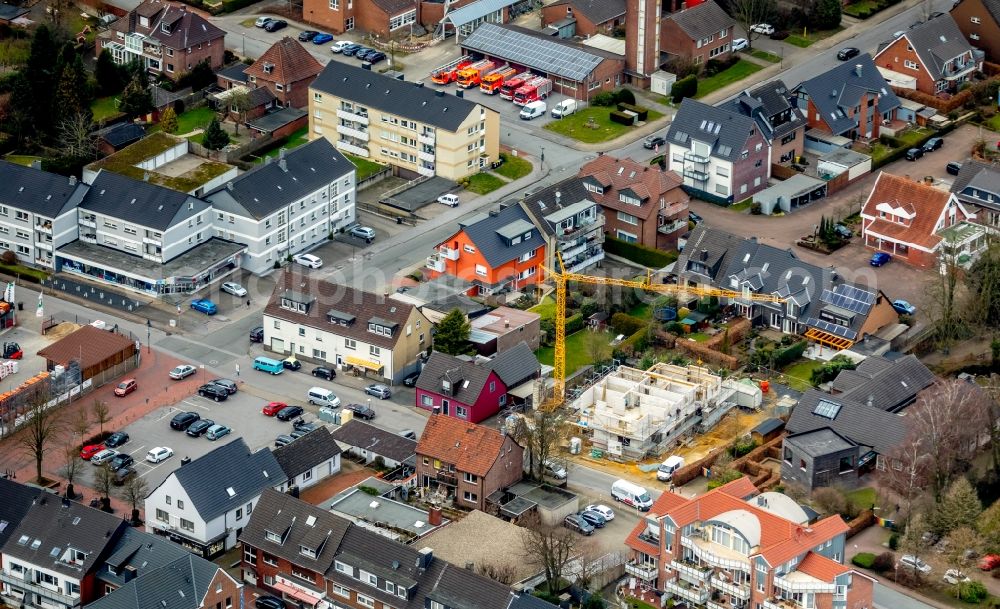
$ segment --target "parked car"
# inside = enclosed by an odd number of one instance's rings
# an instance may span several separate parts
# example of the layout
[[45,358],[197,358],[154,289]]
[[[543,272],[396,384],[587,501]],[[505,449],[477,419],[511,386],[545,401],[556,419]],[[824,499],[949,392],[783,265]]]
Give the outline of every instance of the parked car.
[[199,387],[197,392],[199,396],[211,399],[217,402],[225,401],[228,397],[229,393],[227,389],[213,383],[208,383]]
[[298,35],[298,40],[302,42],[307,42],[313,40],[315,36],[319,34],[319,32],[310,30],[305,30]]
[[298,439],[302,437],[308,433],[307,431],[298,429],[295,429],[287,434],[294,439]]
[[298,254],[293,257],[293,261],[298,264],[312,268],[318,268],[322,267],[323,263],[322,259],[311,254]]
[[255,609],[286,609],[286,604],[282,599],[272,596],[260,596],[255,601]]
[[176,380],[181,380],[191,375],[195,374],[197,370],[194,366],[184,364],[182,365],[178,365],[169,372],[169,378]]
[[544,462],[543,469],[543,473],[546,475],[559,480],[563,480],[567,478],[567,471],[564,465],[560,462],[554,459],[548,459]]
[[755,33],[769,36],[775,32],[775,28],[771,25],[766,23],[759,24],[755,24],[751,26],[750,30]]
[[924,151],[923,148],[918,148],[914,147],[907,150],[905,154],[906,160],[911,161],[916,161],[924,155]]
[[381,384],[371,384],[366,386],[364,390],[366,394],[383,399],[389,399],[391,396],[391,391],[388,386]]
[[90,462],[95,465],[102,465],[111,461],[118,453],[118,452],[112,449],[106,449],[90,457]]
[[336,42],[330,47],[332,52],[336,54],[341,54],[346,47],[354,46],[358,46],[356,44],[346,40],[342,40]]
[[405,377],[404,377],[403,381],[404,386],[411,387],[415,387],[420,375],[420,371],[416,371],[411,373]]
[[946,172],[951,175],[957,176],[962,168],[962,163],[958,162],[949,162],[946,166]]
[[835,224],[833,229],[835,233],[840,237],[844,239],[848,239],[852,237],[853,233],[849,227],[839,223]]
[[347,409],[352,411],[355,417],[367,420],[371,420],[375,418],[375,410],[363,404],[348,404]]
[[264,330],[262,326],[258,326],[250,330],[249,335],[250,341],[253,343],[259,343],[263,342],[264,338]]
[[194,310],[199,311],[208,315],[215,315],[217,312],[217,305],[210,300],[206,299],[198,299],[191,302],[190,308]]
[[187,428],[185,433],[189,436],[194,437],[199,437],[216,423],[210,419],[200,419]]
[[940,149],[943,145],[944,141],[943,138],[937,137],[932,137],[925,142],[922,148],[923,148],[924,152],[931,152]]
[[666,141],[664,135],[650,135],[645,138],[643,142],[644,148],[649,149],[653,149],[659,146],[664,146]]
[[326,33],[318,33],[312,38],[311,43],[318,45],[323,44],[329,42],[333,40],[333,35]]
[[135,379],[126,379],[117,385],[114,390],[114,396],[123,397],[136,390],[137,388],[137,383]]
[[230,396],[231,395],[237,393],[238,389],[237,383],[229,379],[216,379],[209,382],[212,384],[214,384],[224,388]]
[[125,444],[129,441],[129,434],[119,431],[113,433],[105,440],[104,445],[109,448],[116,448]]
[[168,447],[156,447],[147,452],[145,459],[146,461],[152,463],[159,463],[173,456],[173,451]]
[[845,61],[854,58],[860,54],[860,49],[853,47],[846,47],[839,50],[837,54],[837,58],[842,61]]
[[118,453],[109,461],[108,466],[111,470],[116,472],[126,467],[128,467],[134,464],[134,459],[130,454],[124,453]]
[[417,436],[416,432],[411,429],[406,429],[399,432],[398,435],[413,440],[418,440],[418,436]]
[[899,566],[917,571],[923,574],[929,574],[932,570],[931,566],[926,563],[918,557],[911,555],[903,555],[899,561]]
[[287,22],[283,20],[272,19],[266,23],[262,28],[269,32],[274,32],[284,28],[288,26]]
[[978,565],[981,570],[986,571],[991,571],[1000,566],[1000,554],[986,554],[979,560]]
[[599,512],[585,510],[580,513],[580,517],[597,529],[602,528],[606,525],[607,521]]
[[916,307],[911,304],[907,301],[902,299],[897,299],[892,302],[892,306],[897,313],[909,315],[913,316],[916,312]]
[[883,252],[877,252],[872,255],[870,261],[870,265],[876,267],[880,267],[890,262],[892,258],[890,254]]
[[584,535],[591,536],[594,532],[596,528],[584,519],[578,514],[570,514],[565,517],[563,523],[565,527],[578,532]]
[[174,416],[170,422],[170,427],[177,431],[184,431],[202,417],[197,413],[188,411],[186,412],[182,412]]
[[293,405],[282,409],[275,415],[278,420],[287,421],[302,415],[304,411],[303,407]]
[[362,45],[355,43],[349,43],[342,47],[340,51],[343,55],[348,56],[354,55],[359,49],[363,48]]
[[942,578],[944,582],[954,585],[971,581],[971,579],[964,573],[956,569],[948,569]]
[[353,236],[360,238],[365,239],[369,241],[374,239],[376,235],[374,230],[370,227],[364,226],[355,226],[350,229],[349,233]]
[[259,16],[255,22],[255,26],[259,28],[263,28],[267,23],[273,19],[272,17]]
[[377,50],[366,55],[365,60],[366,61],[371,64],[376,64],[387,59],[385,53]]
[[278,412],[287,407],[287,404],[280,402],[270,402],[262,409],[262,413],[266,416],[275,416]]
[[894,40],[903,36],[906,34],[906,30],[901,30],[894,32],[892,35],[892,39]]
[[370,53],[375,52],[375,49],[368,47],[362,47],[354,51],[354,56],[359,59],[363,61],[367,59],[367,57]]
[[336,372],[331,368],[321,366],[313,369],[311,373],[314,377],[322,378],[326,380],[331,381],[336,377]]
[[234,282],[224,282],[221,286],[222,291],[226,292],[235,296],[245,296],[249,293],[241,284]]
[[283,368],[288,370],[295,371],[301,369],[302,365],[298,360],[293,357],[290,357],[282,361]]
[[275,448],[279,448],[288,444],[289,444],[295,440],[295,438],[287,434],[283,434],[276,437],[274,444]]
[[84,460],[90,460],[93,456],[106,450],[107,450],[107,446],[104,444],[94,444],[90,445],[87,445],[82,448],[80,452],[80,458]]
[[319,425],[313,422],[308,422],[300,418],[292,422],[293,429],[296,431],[300,431],[306,433],[317,430]]
[[460,201],[458,196],[454,194],[449,193],[442,195],[437,198],[437,202],[446,205],[450,207],[456,207],[459,205]]
[[733,40],[731,47],[733,52],[738,52],[749,48],[749,41],[744,38],[738,38]]
[[112,482],[115,486],[122,486],[132,478],[136,476],[137,472],[133,467],[129,466],[116,470]]
[[610,521],[615,518],[615,514],[613,509],[603,504],[590,504],[585,507],[585,511],[591,511],[596,512],[600,514],[604,517],[606,521]]
[[231,433],[232,429],[226,425],[216,424],[208,428],[205,433],[205,437],[209,440],[213,441],[223,437]]

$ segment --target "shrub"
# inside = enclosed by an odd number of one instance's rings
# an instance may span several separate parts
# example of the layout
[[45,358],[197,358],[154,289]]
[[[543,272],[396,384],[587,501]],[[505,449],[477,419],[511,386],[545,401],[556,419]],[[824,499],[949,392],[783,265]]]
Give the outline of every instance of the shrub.
[[692,74],[678,80],[672,85],[671,92],[671,96],[674,103],[679,103],[684,97],[693,97],[697,92],[697,76]]
[[876,557],[873,553],[863,552],[855,555],[851,560],[852,564],[862,568],[869,569],[873,567]]
[[645,121],[648,116],[648,109],[644,107],[638,106],[622,102],[617,103],[617,109],[622,112],[629,111],[636,113],[638,121]]
[[958,586],[958,598],[964,602],[973,603],[978,603],[987,598],[989,593],[985,585],[978,581],[971,581]]
[[17,264],[18,260],[15,252],[11,250],[5,250],[1,256],[0,254],[0,261],[4,264],[10,265]]
[[629,89],[621,88],[612,93],[615,102],[635,105],[636,101],[634,94]]
[[813,501],[816,507],[822,512],[827,515],[842,514],[846,511],[846,506],[847,502],[844,494],[837,489],[830,487],[822,487],[816,489],[813,493]]
[[[898,550],[899,544],[899,533],[893,533],[890,537],[888,543],[890,550],[894,551]],[[997,573],[1000,573],[1000,570],[997,570]]]
[[610,112],[609,117],[612,122],[618,123],[624,125],[631,126],[635,124],[636,116],[615,110],[615,111]]
[[620,256],[642,265],[658,269],[668,265],[677,259],[677,251],[666,252],[636,243],[630,243],[608,236],[604,244],[604,249],[607,253]]
[[565,319],[566,323],[565,331],[566,335],[572,334],[584,328],[584,319],[582,313],[577,313]]
[[839,374],[841,370],[852,370],[856,368],[857,364],[845,356],[838,355],[828,362],[812,371],[810,381],[814,385],[819,385],[833,380]]
[[884,552],[876,556],[872,566],[873,570],[880,573],[886,572],[894,569],[896,560],[895,555],[891,552]]
[[762,204],[755,201],[751,204],[750,209],[750,213],[753,215],[762,215]]
[[731,445],[728,449],[728,451],[732,457],[739,458],[748,454],[756,448],[757,444],[751,439],[747,439],[745,440],[738,440]]
[[608,107],[614,105],[615,99],[613,92],[601,92],[591,97],[590,102],[591,105],[596,106]]
[[615,333],[630,336],[640,329],[646,327],[647,323],[643,320],[625,313],[615,313],[611,318],[610,325]]

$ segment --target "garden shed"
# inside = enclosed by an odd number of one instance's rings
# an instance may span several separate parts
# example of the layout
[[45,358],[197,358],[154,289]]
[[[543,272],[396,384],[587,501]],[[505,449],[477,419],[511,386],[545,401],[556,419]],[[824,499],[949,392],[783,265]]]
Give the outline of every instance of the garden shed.
[[58,365],[66,369],[72,361],[77,361],[82,372],[82,380],[94,379],[94,385],[99,386],[121,375],[135,367],[137,363],[137,341],[112,330],[100,329],[92,325],[85,325],[70,334],[38,351],[36,354],[46,359],[46,369],[51,373]]

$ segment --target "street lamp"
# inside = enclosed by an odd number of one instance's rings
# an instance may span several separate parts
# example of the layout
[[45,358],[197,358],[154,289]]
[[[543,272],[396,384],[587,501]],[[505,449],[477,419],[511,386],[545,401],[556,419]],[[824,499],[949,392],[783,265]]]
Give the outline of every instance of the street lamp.
[[151,353],[151,344],[150,346],[151,338],[150,340],[151,332],[151,320],[147,318],[146,328],[147,326],[147,353]]

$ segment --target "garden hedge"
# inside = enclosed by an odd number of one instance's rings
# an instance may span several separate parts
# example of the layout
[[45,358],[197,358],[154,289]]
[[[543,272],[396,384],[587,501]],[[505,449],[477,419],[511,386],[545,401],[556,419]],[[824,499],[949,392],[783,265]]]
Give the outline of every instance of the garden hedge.
[[808,345],[807,341],[803,340],[793,344],[781,350],[775,350],[774,357],[774,366],[778,369],[782,368],[796,361],[802,356]]
[[679,254],[675,251],[663,251],[640,244],[626,242],[609,235],[605,237],[604,249],[607,253],[620,256],[636,263],[653,268],[662,268],[675,261]]
[[611,318],[610,325],[615,333],[630,336],[639,330],[646,327],[647,322],[637,317],[624,313],[615,313]]
[[566,326],[565,331],[566,335],[572,334],[584,328],[584,319],[582,313],[578,313],[566,318]]
[[629,126],[634,126],[637,116],[620,111],[616,110],[610,112],[609,119],[613,122]]

